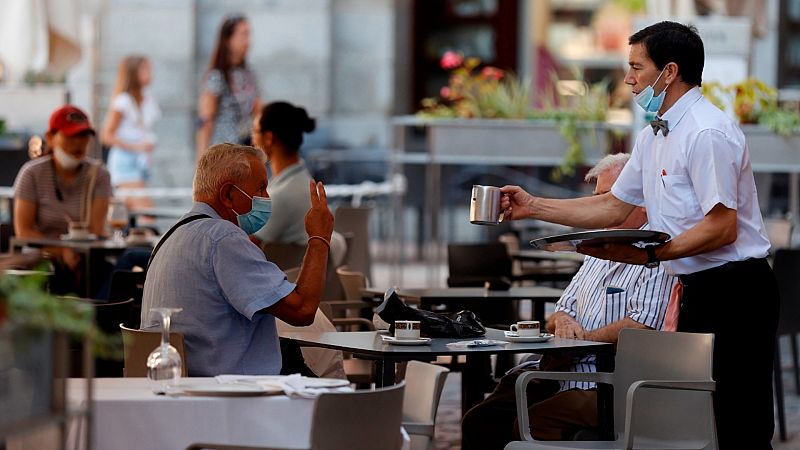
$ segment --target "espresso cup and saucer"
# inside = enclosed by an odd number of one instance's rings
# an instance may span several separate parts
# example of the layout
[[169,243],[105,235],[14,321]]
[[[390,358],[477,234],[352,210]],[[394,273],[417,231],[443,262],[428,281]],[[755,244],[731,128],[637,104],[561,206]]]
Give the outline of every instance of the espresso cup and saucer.
[[394,322],[394,336],[382,336],[382,340],[387,343],[395,345],[422,345],[430,343],[431,338],[421,337],[421,322],[414,320],[398,320]]
[[524,320],[511,325],[509,330],[504,332],[506,339],[512,342],[528,343],[535,342],[544,342],[552,339],[553,334],[541,333],[540,321],[530,320]]
[[87,241],[96,239],[96,236],[90,232],[89,228],[89,224],[86,222],[68,222],[68,233],[61,235],[61,240]]
[[540,334],[540,321],[529,320],[531,321],[520,321],[510,326],[510,332],[520,337],[538,337]]

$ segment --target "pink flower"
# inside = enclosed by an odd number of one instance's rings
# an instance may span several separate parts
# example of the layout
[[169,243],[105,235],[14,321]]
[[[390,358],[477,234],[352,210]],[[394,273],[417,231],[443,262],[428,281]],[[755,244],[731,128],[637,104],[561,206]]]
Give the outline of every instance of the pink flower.
[[491,66],[487,66],[482,69],[481,73],[481,77],[498,81],[503,78],[504,74],[503,70]]
[[464,59],[462,54],[452,51],[446,51],[443,55],[440,61],[440,65],[443,69],[448,70],[454,69],[460,66],[463,62]]
[[440,96],[445,99],[451,98],[450,97],[452,93],[450,88],[445,86],[440,89]]

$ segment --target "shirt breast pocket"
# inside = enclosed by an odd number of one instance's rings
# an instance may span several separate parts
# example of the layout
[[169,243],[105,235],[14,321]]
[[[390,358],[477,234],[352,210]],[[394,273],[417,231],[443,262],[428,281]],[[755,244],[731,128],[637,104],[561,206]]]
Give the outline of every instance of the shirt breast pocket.
[[698,207],[695,195],[689,177],[685,175],[665,175],[660,177],[663,184],[662,189],[660,207],[661,205],[661,213],[665,216],[677,218],[685,218],[691,216]]

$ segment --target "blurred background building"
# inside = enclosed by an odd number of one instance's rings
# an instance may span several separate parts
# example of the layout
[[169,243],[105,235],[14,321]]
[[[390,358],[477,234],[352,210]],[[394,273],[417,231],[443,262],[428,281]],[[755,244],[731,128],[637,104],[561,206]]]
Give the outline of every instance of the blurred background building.
[[[160,145],[154,155],[152,186],[189,187],[194,169],[194,133],[200,87],[218,29],[226,14],[243,13],[251,23],[251,45],[248,62],[258,78],[263,101],[286,100],[306,107],[318,120],[317,130],[306,140],[303,151],[312,169],[328,183],[354,183],[384,180],[391,170],[402,172],[409,180],[403,219],[408,240],[423,244],[423,202],[427,198],[425,164],[391,165],[391,154],[398,144],[392,118],[416,113],[423,98],[437,95],[448,82],[448,73],[438,64],[445,51],[456,51],[531,81],[535,93],[548,87],[553,70],[564,80],[606,81],[614,114],[630,131],[636,129],[629,89],[620,83],[627,65],[627,37],[637,28],[657,20],[674,19],[698,24],[709,54],[705,78],[730,83],[751,75],[781,89],[784,99],[797,99],[792,90],[800,85],[800,1],[792,0],[607,0],[15,0],[1,0],[0,5],[0,135],[0,147],[17,151],[17,159],[8,152],[0,174],[0,185],[10,186],[24,155],[26,136],[43,133],[50,110],[67,99],[90,112],[96,126],[103,124],[118,62],[129,53],[147,54],[153,66],[152,92],[163,109],[163,117],[155,126]],[[567,196],[587,192],[580,180],[582,172],[553,183],[549,167],[467,164],[448,164],[442,168],[442,210],[437,216],[446,231],[444,240],[473,240],[486,238],[486,231],[463,225],[469,187],[474,183],[499,184],[510,182],[531,186],[548,195]],[[759,188],[766,214],[786,214],[788,175],[759,174]],[[410,127],[405,147],[426,147],[425,131]],[[628,146],[625,136],[615,151]],[[388,234],[387,223],[376,226]]]

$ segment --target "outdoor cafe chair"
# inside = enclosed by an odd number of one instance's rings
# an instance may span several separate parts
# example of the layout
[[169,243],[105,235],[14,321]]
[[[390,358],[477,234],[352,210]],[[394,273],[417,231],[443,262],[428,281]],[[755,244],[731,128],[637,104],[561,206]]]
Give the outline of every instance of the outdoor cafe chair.
[[[520,433],[524,440],[508,443],[505,450],[608,449],[718,449],[717,444],[712,396],[715,386],[712,376],[713,334],[666,332],[650,330],[622,329],[619,336],[614,372],[583,373],[535,371],[526,372],[517,379],[516,388],[518,423],[527,425],[520,427]],[[532,438],[529,423],[526,385],[534,379],[571,380],[601,383],[613,385],[613,392],[615,441],[539,441]]]
[[[299,268],[297,272],[294,276],[299,275],[299,269],[303,261],[307,246],[288,243],[268,243],[266,242],[261,244],[261,249],[264,253],[266,258],[280,269],[286,272],[291,271],[295,268]],[[336,268],[333,262],[334,258],[333,255],[329,254],[323,296],[323,300],[340,300],[343,296],[341,284],[335,273]]]
[[336,268],[336,273],[342,287],[345,301],[332,303],[331,307],[335,310],[343,308],[351,310],[355,310],[355,315],[365,317],[364,313],[366,309],[370,309],[371,314],[372,305],[368,302],[364,301],[362,291],[369,286],[369,281],[365,275],[361,272],[351,270],[348,265]]
[[[161,331],[138,330],[127,327],[121,322],[119,326],[122,336],[124,348],[123,353],[123,377],[147,377],[147,372],[146,362],[151,352],[161,344]],[[169,340],[171,345],[177,350],[183,362],[182,367],[182,376],[187,377],[187,362],[183,334],[176,332],[170,332]]]
[[800,392],[800,368],[798,362],[797,334],[800,333],[800,276],[800,249],[779,249],[774,253],[773,268],[778,284],[780,299],[780,312],[776,336],[774,363],[774,379],[779,435],[782,441],[786,441],[787,433],[785,411],[780,342],[780,336],[788,336],[792,355],[795,392]]
[[[311,421],[311,445],[305,450],[371,450],[378,449],[395,450],[400,448],[402,443],[401,432],[402,407],[405,383],[399,383],[389,387],[373,390],[362,390],[351,392],[323,393],[317,397]],[[213,443],[197,443],[189,446],[186,450],[279,450],[274,448],[228,445]]]
[[[92,306],[94,313],[94,321],[98,328],[106,333],[111,334],[116,331],[117,324],[130,318],[134,310],[134,298],[120,301],[110,301],[69,296],[58,296],[63,301],[75,301]],[[115,358],[95,356],[94,361],[96,377],[120,377],[123,373],[123,364]],[[83,358],[83,346],[70,345],[71,371],[71,377],[81,377],[81,366],[78,362]]]
[[411,440],[411,450],[432,450],[435,429],[436,415],[444,385],[449,369],[440,366],[418,361],[409,361],[406,368],[405,377],[406,387],[403,404],[403,426],[410,436]]
[[346,300],[353,301],[357,301],[362,300],[362,296],[361,291],[368,287],[368,281],[365,275],[361,272],[350,270],[348,266],[338,267],[336,271],[343,288]]
[[360,272],[371,278],[371,272],[372,264],[370,250],[370,240],[369,221],[373,207],[360,207],[338,206],[334,214],[334,230],[346,236],[351,237],[348,240],[346,264],[353,270]]
[[140,319],[141,306],[143,295],[145,276],[144,271],[122,270],[116,270],[112,272],[109,286],[108,295],[109,301],[116,301],[131,298],[135,301],[131,306],[131,317],[114,323],[115,327],[120,321],[130,326],[138,328]]

